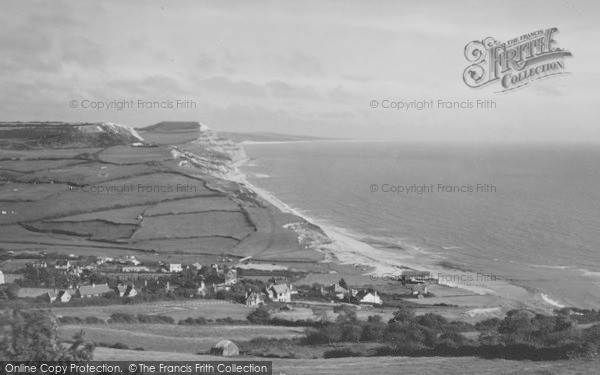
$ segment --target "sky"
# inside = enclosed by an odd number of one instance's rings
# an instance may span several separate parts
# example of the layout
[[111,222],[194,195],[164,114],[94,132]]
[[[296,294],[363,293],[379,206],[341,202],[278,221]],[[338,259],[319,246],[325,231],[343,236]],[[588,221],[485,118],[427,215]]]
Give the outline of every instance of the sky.
[[[168,120],[199,121],[218,131],[271,132],[339,138],[403,140],[407,141],[528,142],[600,142],[600,71],[600,4],[592,0],[528,1],[300,1],[0,1],[0,121],[105,121],[140,127]],[[463,83],[462,74],[469,64],[463,53],[467,43],[491,36],[502,42],[536,30],[557,27],[556,45],[574,54],[565,60],[567,74],[545,79],[509,93],[499,93],[499,83],[474,90]],[[383,107],[383,103],[421,101],[435,102],[493,100],[497,108],[399,110]],[[91,106],[132,100],[131,109],[98,109]],[[172,103],[173,108],[146,108],[146,102]],[[188,101],[190,108],[177,107],[177,100]]]

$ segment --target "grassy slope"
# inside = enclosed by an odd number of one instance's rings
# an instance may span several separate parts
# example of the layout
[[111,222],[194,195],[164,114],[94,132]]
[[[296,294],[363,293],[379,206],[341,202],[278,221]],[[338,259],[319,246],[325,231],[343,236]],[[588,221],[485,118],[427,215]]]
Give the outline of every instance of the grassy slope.
[[[486,360],[469,357],[461,358],[444,358],[440,357],[422,358],[396,357],[371,357],[369,358],[312,359],[273,359],[273,366],[274,374],[299,375],[344,375],[348,374],[383,375],[397,374],[460,375],[475,374],[538,375],[549,375],[600,374],[600,361],[577,360],[569,361],[537,362],[497,360]],[[97,348],[94,355],[95,360],[154,360],[158,358],[165,361],[213,361],[223,359],[215,356],[180,353],[170,353],[143,351],[133,351],[104,348]],[[265,360],[265,358],[238,357],[234,360]]]
[[[274,207],[252,208],[256,203],[239,194],[239,186],[210,176],[202,167],[181,167],[171,151],[171,146],[156,147],[111,146],[106,148],[34,150],[30,152],[14,151],[3,152],[0,165],[0,209],[8,211],[9,215],[0,215],[0,248],[18,251],[24,250],[89,254],[95,252],[106,255],[121,251],[156,251],[160,253],[222,254],[257,255],[258,251],[267,259],[282,258],[312,262],[321,259],[316,253],[302,249],[297,242],[295,233],[281,227],[285,222]],[[133,191],[99,194],[82,191],[82,185],[128,187],[133,187]],[[138,187],[160,187],[165,185],[194,187],[187,191],[152,192],[140,191]],[[196,139],[198,134],[183,124],[183,128],[174,130],[185,132],[186,142]],[[145,130],[143,135],[159,138],[168,136],[161,125],[156,132]],[[116,225],[125,223],[135,226],[135,230],[119,231]],[[68,231],[76,222],[89,222],[80,226],[81,230]],[[255,210],[254,216],[247,213],[249,209]],[[67,227],[61,226],[60,221],[66,222]],[[68,186],[74,186],[79,189],[74,191]],[[144,215],[144,220],[138,220],[139,215]],[[51,225],[43,221],[55,221]],[[216,166],[223,162],[219,159]]]

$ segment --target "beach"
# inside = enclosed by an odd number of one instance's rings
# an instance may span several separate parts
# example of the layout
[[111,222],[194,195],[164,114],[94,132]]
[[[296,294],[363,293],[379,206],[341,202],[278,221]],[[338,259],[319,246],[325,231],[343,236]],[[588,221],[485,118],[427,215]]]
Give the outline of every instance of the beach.
[[[294,214],[319,227],[333,242],[322,245],[320,250],[331,255],[325,259],[362,270],[366,285],[371,281],[397,279],[405,269],[429,271],[434,279],[439,279],[439,286],[469,292],[470,298],[462,297],[460,303],[473,306],[482,306],[473,310],[473,314],[487,314],[491,311],[504,312],[516,308],[528,308],[541,312],[549,313],[554,309],[564,307],[564,305],[554,300],[546,294],[513,284],[486,274],[439,266],[443,258],[416,246],[404,243],[400,244],[402,251],[398,251],[360,237],[343,228],[337,227],[326,221],[310,216],[302,210],[285,203],[273,194],[250,180],[259,181],[270,176],[263,174],[253,174],[251,179],[242,170],[250,164],[252,168],[252,159],[245,159],[235,164],[232,172],[225,177],[243,185],[283,212]],[[446,300],[442,297],[421,303],[440,303]],[[311,141],[278,142],[277,144],[306,143]],[[440,295],[454,295],[446,290]],[[257,144],[265,145],[270,142],[261,142]]]

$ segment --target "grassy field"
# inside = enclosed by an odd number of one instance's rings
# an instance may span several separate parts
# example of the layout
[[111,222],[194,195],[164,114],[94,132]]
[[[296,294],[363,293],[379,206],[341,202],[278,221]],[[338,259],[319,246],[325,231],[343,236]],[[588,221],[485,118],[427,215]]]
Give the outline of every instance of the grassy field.
[[253,227],[250,226],[241,212],[223,212],[212,211],[208,212],[191,214],[183,214],[168,216],[148,217],[144,219],[142,227],[136,233],[133,238],[133,241],[139,241],[151,239],[203,237],[217,236],[230,237],[237,239],[244,238],[253,231]]
[[153,162],[171,159],[172,156],[168,148],[160,147],[154,147],[150,148],[144,147],[114,146],[103,150],[99,155],[99,159],[105,162],[125,165],[126,164],[140,164],[148,162]]
[[184,326],[161,324],[109,324],[105,325],[83,325],[63,326],[59,327],[60,336],[66,339],[83,330],[87,339],[99,343],[109,344],[122,343],[131,348],[142,347],[147,350],[182,353],[195,353],[207,351],[215,344],[225,338],[235,342],[246,342],[251,339],[259,336],[277,338],[291,338],[302,334],[303,329],[299,328],[276,327],[270,326]]
[[152,206],[145,206],[137,206],[120,209],[104,210],[83,214],[59,218],[52,220],[57,222],[64,221],[76,222],[79,221],[102,220],[118,224],[139,224],[138,217]]
[[236,320],[245,320],[247,315],[252,311],[244,305],[224,302],[219,300],[187,300],[183,301],[169,301],[128,305],[95,306],[83,307],[65,307],[57,304],[49,305],[51,311],[57,315],[66,316],[76,316],[84,318],[90,316],[95,316],[105,320],[109,318],[111,314],[118,312],[137,315],[138,314],[144,314],[170,316],[176,321],[190,317],[203,317],[207,319],[214,319],[230,317]]
[[145,216],[152,216],[170,214],[176,214],[191,213],[216,210],[221,211],[240,211],[240,207],[229,198],[227,197],[212,197],[208,198],[195,198],[169,201],[158,203],[146,212]]
[[[323,359],[273,359],[273,373],[289,375],[339,375],[354,374],[377,375],[405,374],[410,375],[424,374],[433,375],[480,375],[485,374],[522,375],[600,375],[600,360],[581,360],[542,362],[495,360],[487,360],[470,357],[453,358],[437,357],[418,358],[406,357],[363,357],[358,358]],[[159,359],[165,361],[219,361],[222,357],[181,353],[172,353],[123,350],[104,348],[97,348],[94,353],[94,360],[122,360],[126,361],[153,360]],[[265,360],[265,358],[247,357],[238,357],[233,360]]]
[[62,160],[34,160],[28,161],[24,160],[18,161],[4,161],[0,162],[0,170],[12,170],[16,171],[27,172],[51,169],[55,169],[76,166],[74,165],[85,163],[87,162],[83,160],[74,160],[64,159]]

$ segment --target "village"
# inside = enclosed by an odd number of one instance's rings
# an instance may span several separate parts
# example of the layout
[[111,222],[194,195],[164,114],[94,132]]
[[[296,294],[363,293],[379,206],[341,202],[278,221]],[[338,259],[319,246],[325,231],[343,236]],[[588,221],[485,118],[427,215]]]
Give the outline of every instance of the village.
[[[253,265],[251,257],[241,258],[235,264],[232,258],[225,256],[218,258],[218,263],[204,264],[197,262],[191,264],[158,262],[154,263],[142,262],[134,256],[106,257],[84,257],[72,255],[62,256],[41,252],[38,259],[28,262],[20,269],[11,271],[11,284],[5,280],[5,275],[0,269],[0,301],[9,299],[6,292],[10,287],[27,290],[27,295],[18,294],[18,299],[26,298],[30,301],[53,303],[68,303],[74,299],[92,299],[102,297],[112,299],[114,303],[122,303],[116,298],[137,299],[143,301],[176,298],[192,298],[229,300],[252,307],[275,302],[290,304],[312,300],[334,304],[345,303],[366,307],[381,306],[385,303],[380,293],[373,287],[351,286],[342,278],[335,283],[294,286],[294,282],[303,278],[307,273],[266,267],[258,263]],[[427,272],[406,270],[397,282],[403,286],[406,298],[423,298],[429,295],[427,284],[436,283]]]

